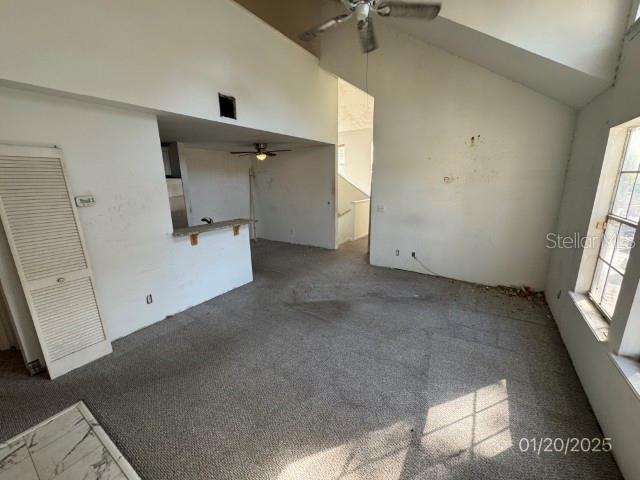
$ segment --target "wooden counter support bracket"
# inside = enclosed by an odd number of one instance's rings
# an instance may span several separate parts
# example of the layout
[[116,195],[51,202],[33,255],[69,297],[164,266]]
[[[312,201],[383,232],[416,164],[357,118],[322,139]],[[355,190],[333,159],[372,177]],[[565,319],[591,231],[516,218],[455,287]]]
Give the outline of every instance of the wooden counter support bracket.
[[181,228],[174,230],[173,235],[175,237],[184,237],[189,236],[192,247],[198,245],[198,236],[210,231],[228,228],[232,228],[233,234],[234,236],[238,236],[242,225],[247,225],[251,223],[248,219],[236,219],[220,222],[216,222],[209,224]]

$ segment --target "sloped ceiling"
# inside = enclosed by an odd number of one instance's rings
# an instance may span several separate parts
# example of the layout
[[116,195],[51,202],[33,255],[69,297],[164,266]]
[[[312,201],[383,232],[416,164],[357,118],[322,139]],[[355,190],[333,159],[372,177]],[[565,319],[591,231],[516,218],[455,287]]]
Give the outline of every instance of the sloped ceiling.
[[614,83],[624,33],[629,21],[632,0],[608,0],[604,2],[577,0],[463,0],[444,0],[440,18],[428,23],[413,20],[381,19],[390,25],[426,42],[466,59],[573,107],[582,107]]
[[319,57],[320,49],[320,42],[316,40],[312,42],[301,42],[297,36],[302,32],[322,22],[322,7],[327,5],[324,0],[234,0],[239,4],[278,30],[292,40],[313,54]]
[[441,17],[537,55],[597,77],[612,78],[618,63],[618,57],[631,6],[631,0],[608,0],[604,1],[584,0],[443,0]]
[[482,66],[492,71],[575,108],[580,108],[611,86],[614,80],[613,72],[606,76],[594,76],[494,37],[441,17],[430,23],[428,29],[414,21],[405,21],[401,26],[398,21],[387,21],[390,25],[441,49]]
[[[473,62],[573,107],[580,108],[614,83],[624,33],[629,23],[632,0],[516,0],[442,0],[443,7],[439,18],[432,22],[380,18],[376,20],[442,49]],[[297,37],[299,33],[344,10],[337,0],[235,0],[317,56],[321,56],[321,44],[300,42]],[[346,23],[337,28],[355,28],[353,24]]]
[[338,132],[342,132],[373,128],[374,114],[374,98],[358,88],[345,81],[340,79],[338,83],[338,101],[339,105],[338,120]]

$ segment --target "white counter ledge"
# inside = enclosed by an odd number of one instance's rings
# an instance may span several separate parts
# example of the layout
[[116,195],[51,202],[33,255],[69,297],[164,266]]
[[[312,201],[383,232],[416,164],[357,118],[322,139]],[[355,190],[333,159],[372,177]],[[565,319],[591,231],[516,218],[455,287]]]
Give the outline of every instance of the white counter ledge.
[[173,237],[183,237],[197,235],[210,231],[237,227],[250,224],[250,220],[246,219],[233,219],[224,221],[216,222],[194,226],[180,228],[173,230]]

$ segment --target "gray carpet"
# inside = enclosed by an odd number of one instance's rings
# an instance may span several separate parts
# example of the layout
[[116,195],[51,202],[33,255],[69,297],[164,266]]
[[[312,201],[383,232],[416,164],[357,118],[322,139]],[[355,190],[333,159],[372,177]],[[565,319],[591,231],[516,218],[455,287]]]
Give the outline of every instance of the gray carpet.
[[114,354],[51,383],[43,377],[27,378],[16,352],[0,353],[0,437],[6,439],[82,399],[144,479],[312,479],[621,479],[610,453],[522,453],[518,447],[521,438],[599,438],[600,431],[545,304],[503,294],[494,289],[366,265],[363,240],[335,252],[261,240],[254,248],[254,282],[114,343]]

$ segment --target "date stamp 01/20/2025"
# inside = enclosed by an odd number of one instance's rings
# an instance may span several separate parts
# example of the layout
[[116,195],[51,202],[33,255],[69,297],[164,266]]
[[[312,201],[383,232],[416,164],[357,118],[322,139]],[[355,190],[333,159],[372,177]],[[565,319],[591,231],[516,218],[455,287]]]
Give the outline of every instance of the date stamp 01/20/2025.
[[607,437],[601,438],[566,438],[536,437],[534,438],[521,438],[518,444],[519,450],[524,453],[531,453],[539,455],[549,453],[562,454],[566,455],[572,453],[602,453],[611,452],[612,448],[612,439]]

